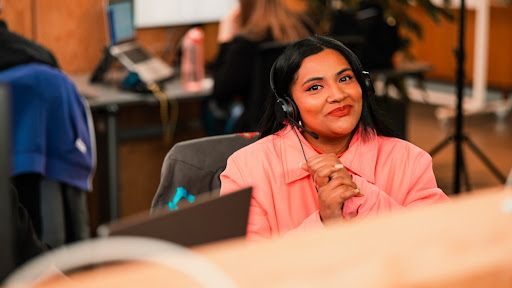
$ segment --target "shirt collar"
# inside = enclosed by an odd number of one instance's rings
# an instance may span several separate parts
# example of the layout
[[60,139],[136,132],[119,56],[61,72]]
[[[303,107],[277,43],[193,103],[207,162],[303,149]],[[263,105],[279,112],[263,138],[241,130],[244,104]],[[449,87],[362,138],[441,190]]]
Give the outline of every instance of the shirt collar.
[[353,173],[364,178],[369,182],[375,184],[375,170],[377,159],[378,148],[377,135],[373,133],[368,139],[363,139],[361,132],[361,128],[359,127],[354,135],[346,152],[340,158],[342,164]]
[[[318,154],[308,141],[298,132],[296,136],[290,125],[288,125],[277,133],[281,139],[281,148],[282,162],[284,169],[285,179],[286,183],[290,183],[305,177],[311,176],[310,174],[299,167],[299,164],[305,162],[304,156],[301,149],[300,142],[302,146],[307,159],[308,158]],[[364,141],[361,136],[361,129],[359,128],[352,138],[348,148],[340,158],[342,164],[352,173],[364,178],[371,183],[375,183],[375,170],[377,155],[377,142],[375,138]],[[371,136],[376,138],[376,135]]]

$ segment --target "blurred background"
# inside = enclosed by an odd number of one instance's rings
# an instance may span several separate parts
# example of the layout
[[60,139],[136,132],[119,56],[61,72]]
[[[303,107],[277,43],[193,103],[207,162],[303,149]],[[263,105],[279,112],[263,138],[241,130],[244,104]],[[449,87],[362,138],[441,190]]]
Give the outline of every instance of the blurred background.
[[[366,59],[363,63],[376,69],[387,69],[405,62],[418,61],[428,63],[433,67],[421,75],[424,90],[418,88],[417,77],[405,78],[395,91],[390,87],[384,94],[407,101],[405,133],[406,139],[428,152],[454,132],[454,117],[456,98],[456,59],[453,52],[457,47],[459,14],[457,1],[452,1],[443,9],[437,7],[448,1],[398,1],[373,1],[381,7],[380,18],[387,24],[386,29],[372,36],[378,43],[396,46],[382,67],[377,60]],[[464,123],[465,132],[503,174],[507,175],[512,167],[512,117],[510,113],[510,95],[512,86],[512,4],[508,1],[475,1],[467,1],[465,40],[466,54],[464,82],[467,108]],[[8,23],[9,29],[45,46],[54,53],[64,72],[70,75],[91,74],[102,57],[107,40],[103,0],[6,0],[0,17]],[[181,103],[177,129],[172,143],[166,143],[158,136],[139,139],[119,139],[119,172],[120,212],[123,217],[148,210],[160,180],[160,170],[164,157],[175,142],[206,136],[200,122],[200,103],[192,102]],[[286,0],[286,4],[290,9],[310,14],[322,33],[340,36],[355,35],[366,36],[365,32],[346,29],[350,22],[364,17],[360,1],[340,1]],[[172,65],[176,63],[179,41],[191,25],[178,23],[172,26],[156,22],[143,25],[137,29],[137,42]],[[450,144],[433,156],[434,170],[439,186],[449,195],[453,193],[454,160],[454,145]],[[471,151],[464,147],[468,177],[473,190],[502,184]],[[125,128],[147,123],[160,123],[159,106],[125,106],[119,116],[119,127]],[[105,179],[99,166],[94,181],[94,190],[88,195],[92,231],[104,220],[102,198],[107,192],[98,188]],[[200,23],[204,31],[204,56],[206,68],[214,61],[218,51],[217,36],[218,22]],[[105,121],[102,117],[94,117],[98,143],[104,141]],[[474,82],[485,83],[484,94],[474,90]],[[486,61],[484,67],[477,65],[484,57]],[[172,0],[168,3],[184,3],[188,1]],[[99,149],[98,158],[103,155]]]

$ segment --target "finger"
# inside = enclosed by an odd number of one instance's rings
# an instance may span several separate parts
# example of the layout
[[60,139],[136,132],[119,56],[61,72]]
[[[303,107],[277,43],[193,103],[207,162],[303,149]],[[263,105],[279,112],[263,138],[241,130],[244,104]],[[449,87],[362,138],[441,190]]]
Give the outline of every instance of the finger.
[[305,171],[308,172],[309,172],[309,168],[308,163],[304,162],[300,162],[302,163],[299,163],[299,168],[300,168]]
[[325,185],[332,179],[331,175],[337,171],[341,169],[343,169],[343,165],[340,164],[332,166],[331,165],[325,166],[324,166],[315,172],[313,179],[316,179],[316,183],[318,187],[321,187]]
[[326,185],[330,180],[328,176],[328,173],[322,172],[322,169],[320,169],[314,174],[313,178],[317,187],[321,187]]
[[341,208],[347,199],[357,196],[356,189],[353,189],[353,187],[348,185],[340,185],[333,187],[332,183],[330,183],[319,189],[318,196],[320,208],[322,215],[331,215],[334,210],[340,212]]
[[317,174],[320,176],[325,177],[323,176],[328,177],[332,174],[338,171],[343,168],[343,165],[339,164],[337,165],[326,165],[317,170],[315,174]]
[[344,167],[343,166],[343,165],[339,162],[331,164],[322,161],[318,162],[312,162],[314,163],[307,162],[303,162],[299,163],[299,168],[311,174],[315,174],[318,170],[323,168],[326,167],[335,167],[334,170],[338,170]]
[[337,169],[328,176],[331,178],[342,177],[350,179],[352,179],[352,177],[348,172],[343,165],[344,164],[338,164],[333,167]]
[[316,155],[309,158],[307,162],[309,169],[313,173],[317,170],[324,166],[328,165],[332,165],[341,164],[338,158],[333,154],[319,154],[321,155]]
[[336,187],[343,186],[343,185],[346,186],[350,187],[352,189],[358,189],[357,185],[349,178],[341,177],[337,177],[332,179],[331,180],[327,185],[332,189],[336,189]]
[[354,192],[356,197],[360,197],[365,195],[363,191],[358,188],[354,188],[356,189],[353,189],[353,193]]
[[347,185],[343,185],[338,188],[339,190],[339,201],[343,201],[343,202],[353,197],[360,197],[364,196],[358,188],[353,189],[355,188]]
[[347,167],[344,167],[334,172],[331,178],[338,177],[343,177],[347,178],[352,179],[352,175],[350,174],[346,168]]
[[[307,161],[310,168],[318,168],[322,166],[328,165],[332,165],[341,164],[340,160],[336,157],[332,157],[324,155],[318,155],[311,158]],[[318,156],[323,156],[321,157]]]

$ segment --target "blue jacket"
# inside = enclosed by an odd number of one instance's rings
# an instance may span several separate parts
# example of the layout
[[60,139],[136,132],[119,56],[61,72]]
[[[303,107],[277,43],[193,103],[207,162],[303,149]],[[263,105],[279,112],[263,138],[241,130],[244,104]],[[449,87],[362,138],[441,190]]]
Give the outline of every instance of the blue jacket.
[[43,64],[34,63],[19,65],[0,72],[0,82],[8,83],[12,97],[11,105],[12,131],[12,176],[27,173],[39,173],[46,177],[86,190],[91,190],[92,186],[91,182],[96,160],[94,132],[89,109],[85,101],[77,91],[74,85],[68,77],[58,69]]

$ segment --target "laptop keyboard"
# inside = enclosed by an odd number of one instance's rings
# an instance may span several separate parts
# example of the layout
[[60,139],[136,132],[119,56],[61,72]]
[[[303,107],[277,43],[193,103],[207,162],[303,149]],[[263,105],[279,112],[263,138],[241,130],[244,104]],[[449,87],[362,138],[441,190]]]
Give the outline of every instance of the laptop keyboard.
[[139,48],[136,48],[122,52],[134,63],[138,63],[146,60],[150,58],[151,58],[149,54],[143,50]]

